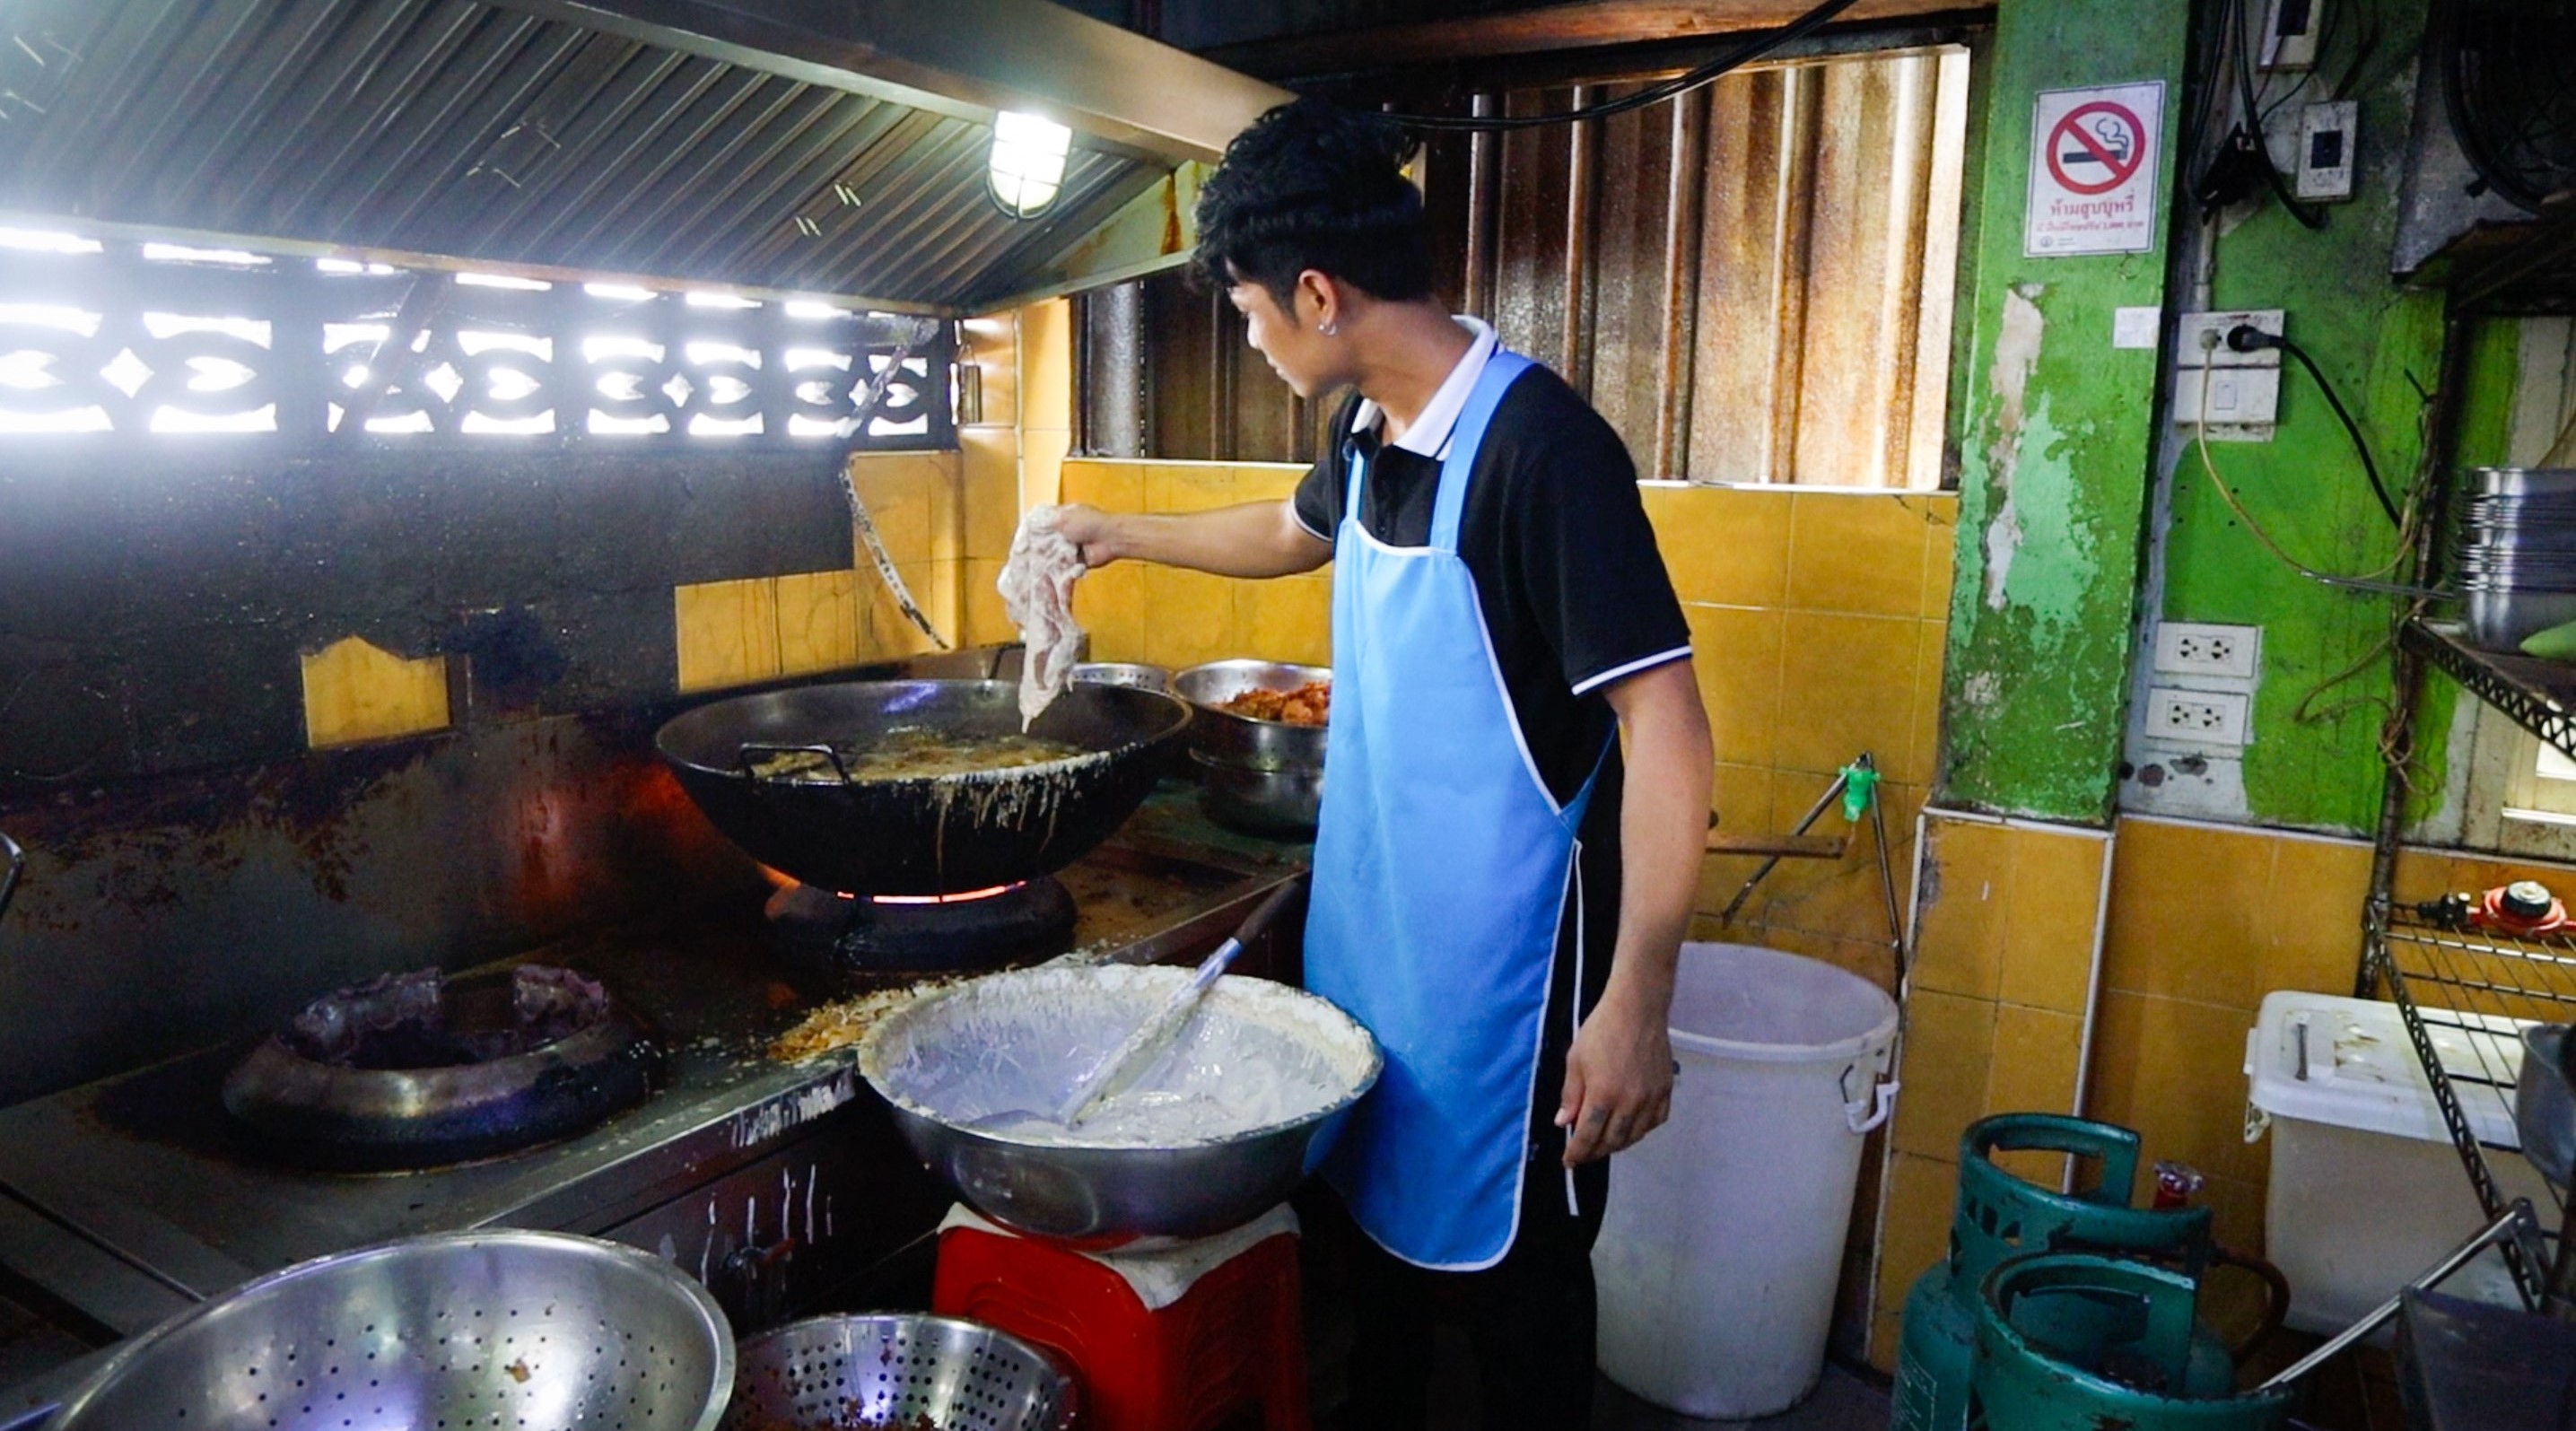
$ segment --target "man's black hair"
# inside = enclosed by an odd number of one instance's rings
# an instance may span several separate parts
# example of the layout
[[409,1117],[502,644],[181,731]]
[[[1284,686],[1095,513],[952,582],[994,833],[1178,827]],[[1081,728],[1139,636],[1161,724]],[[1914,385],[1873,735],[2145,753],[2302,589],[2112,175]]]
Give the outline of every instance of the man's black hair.
[[1315,269],[1383,301],[1409,301],[1431,294],[1431,266],[1421,193],[1401,171],[1411,144],[1394,121],[1308,98],[1273,108],[1233,140],[1196,203],[1198,275],[1219,288],[1242,282],[1258,283],[1288,309],[1299,273]]

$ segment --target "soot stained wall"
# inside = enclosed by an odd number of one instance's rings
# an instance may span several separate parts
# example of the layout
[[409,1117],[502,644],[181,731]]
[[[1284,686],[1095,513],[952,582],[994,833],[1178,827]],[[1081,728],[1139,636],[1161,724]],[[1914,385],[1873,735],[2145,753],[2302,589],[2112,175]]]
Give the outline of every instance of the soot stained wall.
[[226,452],[215,438],[177,452],[53,450],[0,465],[0,797],[293,755],[304,748],[298,656],[351,633],[408,657],[447,652],[465,687],[456,717],[598,711],[666,697],[675,689],[670,589],[676,584],[846,567],[853,561],[837,451],[633,453],[458,449],[293,457]]

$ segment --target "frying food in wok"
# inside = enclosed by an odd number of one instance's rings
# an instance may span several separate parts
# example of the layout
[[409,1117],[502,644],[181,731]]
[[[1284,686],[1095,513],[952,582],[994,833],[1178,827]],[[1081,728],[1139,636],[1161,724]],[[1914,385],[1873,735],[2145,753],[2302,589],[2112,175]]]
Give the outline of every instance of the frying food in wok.
[[1017,733],[964,735],[920,727],[895,727],[865,748],[850,752],[835,744],[840,766],[821,750],[784,750],[752,760],[750,770],[759,779],[837,782],[844,768],[851,780],[905,780],[1027,767],[1069,759],[1084,752],[1068,743]]

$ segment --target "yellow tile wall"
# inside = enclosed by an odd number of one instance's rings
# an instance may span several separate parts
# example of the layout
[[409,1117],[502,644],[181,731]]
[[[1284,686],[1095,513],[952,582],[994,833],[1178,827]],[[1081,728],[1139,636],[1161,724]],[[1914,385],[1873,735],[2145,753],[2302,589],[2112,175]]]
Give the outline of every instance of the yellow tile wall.
[[[2079,1067],[2112,842],[2109,832],[1974,817],[1935,809],[1928,813],[1914,907],[1905,1032],[1898,1073],[1903,1086],[1889,1142],[1869,1354],[1883,1370],[1892,1366],[1904,1293],[1923,1271],[1946,1256],[1959,1138],[1969,1124],[1992,1113],[2025,1111],[2072,1112],[2079,1108]],[[2024,1176],[2053,1183],[2063,1170],[2058,1160],[2003,1160]]]
[[[1713,802],[1724,829],[1750,833],[1787,831],[1821,795],[1840,768],[1868,749],[1882,770],[1886,821],[1900,901],[1910,882],[1915,822],[1933,774],[1956,503],[1954,494],[1898,494],[1650,483],[1642,488],[1647,513],[1690,626],[1697,674],[1718,755]],[[1761,943],[1827,959],[1890,987],[1894,976],[1875,849],[1864,827],[1841,861],[1786,860],[1768,876],[1731,926],[1716,919],[1759,861],[1713,856],[1704,865],[1692,937]],[[1848,831],[1836,810],[1811,827],[1824,834]]]
[[[863,548],[852,568],[686,585],[674,589],[674,623],[679,691],[696,692],[819,673],[931,650],[934,645],[905,616]],[[963,645],[967,627],[960,597],[970,567],[961,453],[861,453],[849,459],[849,478],[915,603],[950,643]]]
[[315,749],[443,729],[451,723],[445,657],[408,659],[352,635],[301,657],[301,676],[308,745]]
[[[1210,660],[1244,656],[1313,665],[1330,663],[1330,569],[1274,580],[1236,580],[1156,566],[1120,562],[1087,575],[1075,590],[1075,615],[1090,635],[1095,660],[1151,662],[1177,671]],[[1113,511],[1179,514],[1250,502],[1284,500],[1307,469],[1298,464],[1129,461],[1075,458],[1061,464],[1061,498]]]

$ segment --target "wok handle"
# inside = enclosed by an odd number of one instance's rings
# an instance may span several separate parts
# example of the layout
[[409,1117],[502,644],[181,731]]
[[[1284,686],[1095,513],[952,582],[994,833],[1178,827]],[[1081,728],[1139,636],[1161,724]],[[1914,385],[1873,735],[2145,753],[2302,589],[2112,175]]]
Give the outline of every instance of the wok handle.
[[838,752],[828,744],[788,744],[744,743],[738,749],[736,768],[755,785],[777,783],[755,774],[752,768],[755,758],[796,753],[819,754],[827,758],[843,785],[855,783]]
[[4,833],[0,833],[0,852],[5,852],[8,867],[5,876],[0,876],[0,914],[5,914],[21,880],[25,864],[24,849]]

